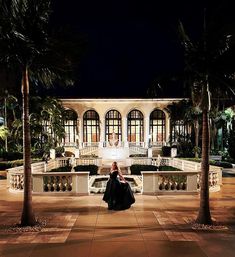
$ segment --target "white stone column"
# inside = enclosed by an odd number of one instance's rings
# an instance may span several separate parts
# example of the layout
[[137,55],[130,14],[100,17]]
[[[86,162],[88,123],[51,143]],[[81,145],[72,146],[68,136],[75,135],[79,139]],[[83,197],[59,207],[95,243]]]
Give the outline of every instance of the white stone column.
[[82,118],[78,119],[78,129],[79,143],[79,147],[82,148],[83,144],[83,128],[82,124],[83,126],[82,122]]
[[32,181],[33,179],[33,192],[36,193],[41,192],[39,193],[43,192],[44,188],[43,190],[43,177],[40,173],[40,175],[33,174]]
[[150,131],[149,127],[150,121],[149,122],[149,117],[145,117],[144,122],[145,120],[144,124],[144,128],[145,134],[144,139],[145,143],[145,147],[148,147],[149,139],[149,131]]
[[166,121],[165,119],[166,126],[165,124],[166,138],[166,143],[168,143],[170,139],[170,118],[168,113],[165,113],[165,117]]
[[76,193],[80,195],[88,195],[89,193],[89,173],[91,172],[85,171],[83,172],[77,172],[76,175]]
[[193,173],[195,174],[187,174],[187,191],[192,192],[197,192],[197,173]]
[[150,171],[141,171],[143,184],[142,190],[142,194],[155,194],[157,190],[158,180],[158,175],[157,177],[156,172]]
[[103,147],[105,139],[105,119],[103,118],[104,119],[100,119],[100,138],[99,147]]
[[127,134],[127,117],[122,117],[122,142],[123,140],[125,147],[128,141]]

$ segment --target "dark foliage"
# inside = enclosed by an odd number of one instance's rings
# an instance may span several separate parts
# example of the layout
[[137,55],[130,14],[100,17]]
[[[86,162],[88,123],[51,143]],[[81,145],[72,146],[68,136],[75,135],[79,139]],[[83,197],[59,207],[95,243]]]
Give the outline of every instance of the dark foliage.
[[2,160],[6,160],[8,161],[22,159],[23,157],[23,153],[17,152],[0,152],[0,158],[4,159]]
[[162,155],[165,157],[170,157],[171,155],[171,147],[169,146],[163,146],[162,149]]
[[74,168],[76,172],[83,171],[90,171],[90,175],[97,175],[98,167],[97,165],[79,165],[75,167]]
[[231,130],[229,137],[228,144],[228,152],[231,158],[235,161],[235,130]]
[[50,172],[70,172],[71,170],[71,166],[63,166],[65,167],[61,167],[50,170]]

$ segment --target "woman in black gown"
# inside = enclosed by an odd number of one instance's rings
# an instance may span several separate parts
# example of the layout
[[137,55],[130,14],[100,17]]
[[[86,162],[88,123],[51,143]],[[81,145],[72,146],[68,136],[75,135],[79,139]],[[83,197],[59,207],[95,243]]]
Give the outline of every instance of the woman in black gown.
[[132,191],[131,190],[130,186],[123,176],[120,170],[118,169],[117,162],[113,162],[112,165],[110,172],[110,177],[107,183],[105,192],[103,198],[103,199],[108,205],[108,209],[111,210],[122,210],[130,208],[131,204],[135,203],[135,199]]

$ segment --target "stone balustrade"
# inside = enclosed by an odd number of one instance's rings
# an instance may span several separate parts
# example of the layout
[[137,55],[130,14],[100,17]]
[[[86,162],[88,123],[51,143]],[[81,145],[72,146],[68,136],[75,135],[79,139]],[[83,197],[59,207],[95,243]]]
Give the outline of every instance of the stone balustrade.
[[127,158],[127,162],[126,160],[127,166],[136,165],[134,164],[145,165],[151,165],[152,163],[152,158],[142,157],[130,157],[132,158]]
[[9,176],[8,185],[9,186],[11,191],[22,191],[24,187],[24,177],[23,172],[20,172],[16,170],[17,171],[13,171],[11,175]]
[[199,192],[198,191],[197,184],[197,178],[198,172],[194,171],[185,172],[181,171],[142,171],[143,180],[143,184],[142,193],[145,194],[156,194],[161,195],[159,194],[175,193],[173,194],[182,193],[190,193],[190,194]]
[[88,185],[89,179],[89,171],[86,171],[82,172],[61,172],[39,173],[35,173],[32,175],[33,179],[33,192],[36,193],[66,193],[80,195],[88,195],[89,193],[89,189]]
[[[201,171],[201,164],[196,162],[181,159],[173,158],[152,158],[152,164],[159,166],[159,162],[161,166],[167,165],[172,166],[176,168],[181,169],[181,171],[142,171],[143,181],[143,194],[160,194],[172,192],[175,193],[183,192],[188,193],[193,193],[198,192],[200,187]],[[222,168],[215,166],[209,165],[209,177],[208,181],[209,183],[210,191],[219,191],[222,184]]]
[[69,159],[69,157],[59,157],[61,158],[56,158],[55,161],[56,162],[55,167],[56,168],[68,166],[69,162],[70,157]]
[[101,166],[102,164],[102,158],[77,158],[76,161],[76,165],[94,165]]
[[[201,174],[201,164],[175,158],[161,158],[160,163],[162,166],[167,165],[182,169],[179,171],[142,171],[142,176],[143,186],[142,193],[145,194],[192,193],[199,193]],[[33,193],[54,193],[85,194],[89,194],[89,172],[48,172],[49,169],[67,165],[69,158],[59,158],[59,159],[46,162],[40,162],[31,164],[32,169],[33,189]],[[7,170],[7,184],[11,191],[22,191],[24,187],[24,175],[23,166],[12,168]],[[222,184],[222,168],[210,165],[209,176],[209,181],[210,191],[219,191]],[[159,162],[159,159],[155,158],[129,158],[125,161],[130,162],[130,165],[135,164],[155,164]],[[94,159],[75,159],[80,165],[89,164],[95,164],[89,161],[91,160],[102,161],[98,158]]]
[[172,163],[172,159],[164,157],[159,157],[161,158],[157,157],[153,157],[155,158],[151,158],[151,164],[155,166],[173,166]]
[[[58,192],[77,194],[81,195],[89,193],[88,187],[89,175],[89,171],[80,172],[48,172],[48,170],[59,167],[63,167],[68,162],[69,158],[59,158],[56,160],[51,160],[48,162],[43,162],[33,163],[31,166],[32,170],[33,188],[33,193],[51,192],[60,193]],[[18,192],[23,191],[24,185],[24,173],[23,166],[7,169],[7,185],[10,191]]]
[[[47,166],[46,170],[48,171],[55,168],[64,167],[70,164],[70,157],[60,157],[55,160],[51,160],[47,163],[46,167]],[[76,158],[75,161],[75,166],[80,165],[94,165],[101,166],[102,162],[102,159],[100,158],[92,158],[86,157],[88,158]]]

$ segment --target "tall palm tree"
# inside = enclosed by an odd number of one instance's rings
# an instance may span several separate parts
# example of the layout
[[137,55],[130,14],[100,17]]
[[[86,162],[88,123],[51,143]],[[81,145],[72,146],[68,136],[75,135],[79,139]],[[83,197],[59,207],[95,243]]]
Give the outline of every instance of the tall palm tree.
[[21,86],[23,106],[23,127],[24,171],[24,194],[23,207],[21,219],[21,226],[37,224],[32,206],[32,192],[31,169],[31,154],[29,114],[29,97],[30,81],[36,81],[36,83],[42,83],[46,85],[51,85],[57,79],[62,80],[67,84],[72,82],[70,78],[71,72],[71,62],[68,57],[58,51],[53,51],[53,48],[60,42],[51,40],[48,33],[48,28],[50,12],[50,0],[0,0],[0,62],[10,69],[17,69],[21,75]]
[[228,78],[233,78],[235,70],[228,66],[228,61],[231,65],[231,54],[233,54],[232,47],[231,32],[226,32],[223,28],[223,34],[218,33],[219,29],[217,23],[216,26],[207,27],[206,19],[204,16],[204,23],[203,30],[204,32],[201,39],[197,42],[192,41],[185,32],[183,24],[179,22],[179,30],[182,44],[184,48],[185,58],[185,66],[191,80],[191,87],[194,94],[200,100],[197,107],[202,111],[202,152],[201,175],[200,200],[200,206],[196,222],[200,224],[212,224],[212,220],[210,212],[209,197],[209,186],[208,182],[209,174],[209,146],[210,142],[209,125],[209,112],[211,104],[211,94],[215,92],[212,88],[221,87],[234,94],[234,84],[231,84]]

